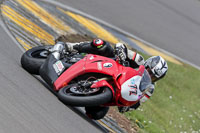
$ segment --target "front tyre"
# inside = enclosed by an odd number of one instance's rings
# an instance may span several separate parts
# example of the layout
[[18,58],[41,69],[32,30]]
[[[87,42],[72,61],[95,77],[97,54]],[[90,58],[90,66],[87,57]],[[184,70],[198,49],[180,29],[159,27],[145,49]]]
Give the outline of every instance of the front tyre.
[[53,46],[38,46],[36,47],[35,47],[31,49],[30,49],[23,54],[21,58],[21,64],[23,68],[27,71],[32,74],[37,74],[37,75],[39,74],[39,70],[40,66],[44,63],[48,55],[48,49]]
[[104,104],[112,100],[112,93],[110,89],[111,88],[106,87],[102,87],[97,91],[91,91],[87,93],[85,93],[85,92],[81,94],[80,92],[78,93],[73,90],[75,90],[74,88],[78,85],[76,84],[72,84],[60,89],[58,93],[58,97],[64,104],[72,106],[86,107],[89,106],[96,106]]

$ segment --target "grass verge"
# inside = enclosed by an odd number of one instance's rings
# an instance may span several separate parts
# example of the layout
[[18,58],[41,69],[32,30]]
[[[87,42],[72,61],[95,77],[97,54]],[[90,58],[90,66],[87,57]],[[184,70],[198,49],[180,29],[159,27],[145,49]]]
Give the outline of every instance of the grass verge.
[[[153,95],[150,100],[145,103],[141,105],[139,109],[125,113],[125,115],[128,119],[137,124],[139,128],[136,128],[134,123],[133,126],[141,133],[160,133],[164,132],[169,133],[181,133],[189,132],[200,133],[200,92],[200,71],[188,65],[181,66],[170,62],[168,62],[169,69],[167,74],[165,78],[161,80],[156,84],[156,88]],[[91,41],[92,39],[91,37],[78,35],[72,35],[68,36],[64,36],[60,37],[57,41],[73,42],[86,41]],[[149,56],[143,55],[146,60]],[[124,126],[128,124],[124,121]],[[132,50],[135,50],[130,47]]]
[[[125,113],[126,116],[132,121],[138,124],[140,133],[156,133],[165,132],[169,133],[192,132],[200,132],[200,75],[200,71],[188,65],[181,66],[168,62],[169,70],[166,77],[158,82],[156,85],[156,88],[153,95],[150,100],[145,103],[137,110]],[[148,56],[143,55],[146,57]]]

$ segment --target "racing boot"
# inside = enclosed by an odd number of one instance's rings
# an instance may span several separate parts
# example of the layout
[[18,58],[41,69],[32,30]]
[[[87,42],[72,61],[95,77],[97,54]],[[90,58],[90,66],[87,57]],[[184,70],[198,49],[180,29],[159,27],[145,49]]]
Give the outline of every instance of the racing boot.
[[65,50],[69,52],[75,52],[79,51],[77,50],[80,46],[79,45],[85,42],[74,43],[66,42],[65,45]]
[[62,54],[64,49],[65,49],[65,43],[63,42],[58,42],[50,49],[49,50],[56,59],[59,60],[61,55]]

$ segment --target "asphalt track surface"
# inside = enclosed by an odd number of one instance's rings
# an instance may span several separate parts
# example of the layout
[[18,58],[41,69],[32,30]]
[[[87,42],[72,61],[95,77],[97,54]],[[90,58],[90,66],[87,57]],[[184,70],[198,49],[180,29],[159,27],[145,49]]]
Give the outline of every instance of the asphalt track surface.
[[72,7],[96,17],[116,26],[142,39],[155,45],[158,47],[170,52],[171,53],[200,67],[200,60],[199,56],[200,48],[199,41],[200,43],[200,18],[199,14],[200,10],[200,1],[198,0],[142,0],[55,0],[64,4]]
[[[0,128],[4,132],[32,132],[86,132],[124,132],[116,126],[116,123],[110,122],[109,118],[101,119],[103,120],[97,122],[93,121],[87,117],[77,108],[73,108],[67,107],[63,104],[59,102],[55,96],[50,93],[46,88],[46,85],[41,83],[35,78],[22,69],[20,63],[20,58],[23,52],[28,49],[37,45],[41,45],[41,43],[38,44],[38,39],[42,42],[49,44],[55,44],[54,39],[63,34],[63,32],[72,33],[73,30],[65,24],[61,23],[59,19],[54,20],[51,13],[58,13],[57,16],[63,13],[64,10],[58,11],[55,5],[47,5],[47,3],[42,3],[41,1],[37,1],[39,5],[31,1],[18,1],[20,4],[15,1],[4,1],[1,6],[1,14],[2,19],[5,23],[0,22],[2,27],[0,31],[2,43],[1,50],[6,51],[13,54],[9,54],[1,53],[6,56],[10,55],[16,58],[14,62],[12,63],[13,60],[5,58],[0,60],[6,61],[9,60],[8,66],[18,67],[15,69],[11,69],[5,65],[2,68],[2,79],[7,78],[4,80],[8,79],[13,82],[3,82],[3,79],[1,84],[5,83],[2,88],[11,88],[12,86],[12,91],[8,97],[12,97],[13,100],[7,100],[6,94],[3,98],[8,102],[1,101],[6,105],[3,110],[6,110],[1,114],[5,117],[0,120],[5,121],[5,125],[1,125]],[[49,94],[57,101],[53,102],[51,100],[47,103],[46,102],[44,97]],[[37,92],[32,94],[32,91],[36,91],[39,89],[45,89],[46,93],[42,96]],[[33,10],[29,11],[24,9],[23,6],[27,7],[27,3],[28,4],[37,9],[38,10]],[[58,116],[50,114],[48,110],[55,112],[53,113],[63,114],[62,118]],[[44,5],[44,8],[50,7],[49,13],[44,11],[40,5]],[[39,11],[40,15],[40,19],[38,19],[30,13],[35,13],[37,16]],[[51,107],[46,106],[45,104],[54,106],[54,104],[61,104],[55,106],[52,111]],[[41,21],[51,24],[51,27],[44,25]],[[87,29],[77,28],[77,25],[75,29],[79,29],[80,32]],[[65,21],[70,22],[72,21],[69,17]],[[28,79],[24,74],[31,78],[28,81],[23,78]],[[8,111],[8,110],[12,110],[12,117]],[[13,72],[10,70],[15,70],[20,73]],[[3,31],[2,26],[7,32],[7,33]],[[8,48],[4,48],[4,45],[10,47]],[[111,125],[113,127],[106,126],[106,124]],[[20,47],[15,47],[17,43]],[[16,107],[12,107],[12,105],[17,105]],[[62,15],[63,18],[68,16]],[[54,30],[50,29],[54,26]],[[14,78],[13,74],[17,74]],[[41,109],[40,107],[44,108],[45,110]],[[63,107],[67,108],[65,111]],[[15,85],[9,85],[13,83]],[[101,131],[97,130],[101,128]],[[28,114],[23,116],[23,114]],[[20,69],[21,71],[16,70]],[[81,119],[80,121],[77,119]],[[44,31],[47,30],[48,32]],[[8,120],[9,115],[9,122]]]
[[20,58],[23,52],[10,37],[0,25],[0,59],[1,63],[0,68],[0,121],[0,132],[3,133],[65,133],[63,132],[72,133],[94,133],[102,132],[94,126],[92,121],[84,116],[75,109],[66,106],[57,99],[42,83],[38,82],[38,80],[21,68],[20,62]]
[[[76,133],[81,132],[93,133],[102,132],[93,126],[92,122],[77,111],[64,105],[42,84],[35,78],[21,68],[20,62],[20,58],[23,52],[7,34],[1,26],[0,28],[0,38],[1,42],[0,49],[0,59],[1,63],[0,68],[0,119],[1,122],[0,127],[0,132],[7,133],[30,133],[35,132],[39,133],[72,132]],[[57,1],[76,8],[112,24],[141,38],[160,47],[197,65],[200,66],[200,60],[198,57],[198,52],[200,48],[198,44],[200,29],[199,31],[200,19],[198,13],[200,9],[200,2],[196,0],[170,0],[166,1],[152,0],[147,1],[141,0],[136,1],[128,0],[123,1],[119,0],[95,0],[97,1],[89,0],[66,0],[68,1],[58,0]]]

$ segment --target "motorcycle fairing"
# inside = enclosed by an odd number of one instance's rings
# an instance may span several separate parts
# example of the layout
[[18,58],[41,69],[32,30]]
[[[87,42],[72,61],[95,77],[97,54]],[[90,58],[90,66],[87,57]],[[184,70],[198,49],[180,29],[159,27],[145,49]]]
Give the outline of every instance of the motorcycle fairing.
[[112,59],[106,57],[90,54],[88,54],[88,55],[70,67],[59,77],[58,78],[54,83],[54,89],[57,91],[61,88],[65,86],[73,79],[77,77],[86,73],[100,73],[112,76],[113,77],[117,77],[117,75],[122,68],[124,66],[117,64],[117,62]]
[[[143,96],[140,90],[139,89],[140,82],[145,69],[146,68],[142,65],[141,65],[138,70],[137,70],[130,68],[124,67],[124,70],[122,72],[122,76],[118,79],[119,87],[121,88],[118,93],[119,95],[118,99],[116,99],[118,106],[129,106],[134,104],[138,102],[139,99],[140,101],[141,96]],[[137,87],[137,91],[136,91],[133,89]],[[135,83],[133,85],[133,79]],[[137,95],[134,95],[135,94]]]
[[[67,69],[54,83],[54,89],[57,91],[68,84],[70,81],[79,76],[88,73],[101,73],[103,74],[112,76],[115,83],[115,84],[119,89],[114,90],[111,86],[102,83],[104,83],[108,81],[97,83],[98,87],[105,86],[105,85],[109,87],[112,91],[114,96],[115,101],[114,103],[110,103],[109,105],[113,105],[126,106],[132,105],[137,102],[138,97],[132,98],[128,98],[128,94],[130,90],[130,87],[127,91],[125,86],[129,83],[129,80],[133,80],[134,78],[132,77],[136,76],[137,78],[137,76],[141,77],[145,69],[143,65],[140,66],[138,71],[130,67],[125,67],[120,64],[112,59],[106,57],[90,54],[88,54],[88,55]],[[121,87],[123,87],[123,98],[121,95]],[[132,101],[132,100],[136,100],[137,101]],[[138,93],[139,97],[140,93]]]
[[49,56],[44,64],[41,66],[39,71],[40,75],[46,82],[49,86],[53,87],[53,83],[57,80],[58,76],[58,75],[55,70],[53,66],[58,60],[56,59],[55,58],[53,55],[49,55]]
[[112,92],[113,96],[114,99],[114,95],[115,93],[113,88],[106,80],[102,80],[100,81],[99,81],[91,85],[91,88],[95,88],[102,87],[106,86],[110,88]]
[[126,100],[129,101],[135,101],[139,100],[139,99],[142,94],[142,93],[139,88],[140,84],[140,82],[142,78],[141,76],[135,76],[131,78],[122,84],[121,89],[121,97]]

